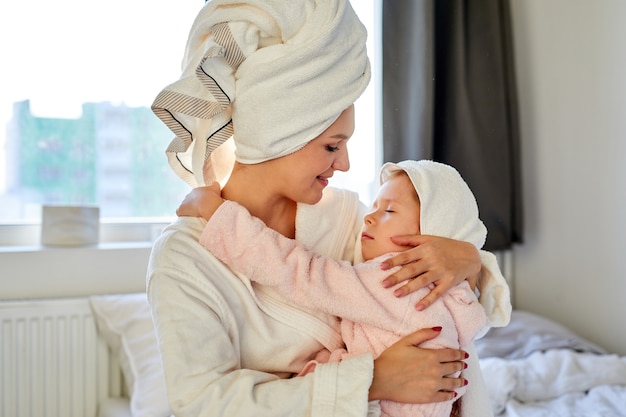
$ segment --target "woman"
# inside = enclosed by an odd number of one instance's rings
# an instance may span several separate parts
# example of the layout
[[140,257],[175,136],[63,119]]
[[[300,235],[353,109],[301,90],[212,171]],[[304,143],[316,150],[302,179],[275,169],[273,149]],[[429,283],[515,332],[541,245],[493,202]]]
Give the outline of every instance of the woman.
[[[195,21],[190,34],[182,78],[162,91],[155,101],[154,110],[177,135],[169,149],[170,163],[183,178],[194,185],[216,180],[223,182],[223,197],[240,203],[271,227],[287,237],[296,238],[317,252],[339,259],[352,260],[364,209],[354,193],[326,187],[335,170],[346,171],[349,167],[346,143],[354,129],[354,102],[369,82],[369,65],[365,51],[365,31],[346,0],[209,1]],[[196,218],[181,218],[166,229],[154,247],[149,266],[147,289],[161,349],[170,404],[175,416],[366,416],[369,399],[417,403],[450,400],[451,390],[464,384],[464,379],[445,377],[464,369],[467,353],[458,349],[426,350],[414,346],[439,334],[436,329],[424,329],[405,338],[382,353],[375,361],[367,354],[338,363],[321,364],[314,373],[300,378],[288,378],[324,349],[333,350],[342,346],[336,318],[292,306],[268,288],[236,276],[197,242],[206,222]],[[445,239],[409,237],[399,243],[416,247],[391,260],[389,265],[407,264],[391,281],[420,276],[404,286],[408,292],[432,281],[438,284],[430,299],[480,270],[480,257],[472,245]],[[485,295],[506,287],[497,271],[483,271],[480,286]],[[485,308],[493,323],[507,320],[506,305],[492,302]],[[234,132],[235,164],[221,165],[230,149],[223,142]]]

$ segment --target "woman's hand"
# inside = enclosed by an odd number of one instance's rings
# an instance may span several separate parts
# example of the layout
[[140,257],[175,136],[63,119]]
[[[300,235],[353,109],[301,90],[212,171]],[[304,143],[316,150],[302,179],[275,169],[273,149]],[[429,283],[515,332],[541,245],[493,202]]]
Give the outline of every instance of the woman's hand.
[[224,201],[221,197],[221,193],[219,183],[215,182],[208,186],[199,187],[195,188],[186,196],[181,204],[176,211],[177,216],[202,217],[208,221],[217,209]]
[[455,378],[447,376],[461,371],[467,367],[463,360],[469,356],[463,350],[453,349],[424,349],[416,346],[439,335],[441,328],[421,329],[403,338],[385,350],[374,362],[374,375],[369,394],[369,401],[382,399],[406,403],[427,403],[451,400],[457,396],[454,390],[467,384],[466,379],[459,377]]
[[387,288],[391,287],[398,283],[409,280],[406,284],[395,290],[394,294],[399,297],[406,295],[431,284],[435,286],[428,295],[421,300],[416,306],[416,310],[423,310],[429,306],[449,289],[467,279],[472,287],[475,287],[481,268],[481,261],[479,253],[475,246],[470,243],[447,238],[425,235],[408,235],[391,238],[396,244],[413,247],[383,262],[382,269],[386,270],[395,266],[402,265],[401,269],[384,280],[382,285]]

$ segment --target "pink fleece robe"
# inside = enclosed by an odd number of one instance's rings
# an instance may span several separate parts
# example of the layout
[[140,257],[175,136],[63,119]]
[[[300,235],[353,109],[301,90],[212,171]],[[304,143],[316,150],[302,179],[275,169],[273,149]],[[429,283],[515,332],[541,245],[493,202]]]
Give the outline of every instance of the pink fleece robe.
[[[248,213],[246,209],[234,202],[226,201],[215,213],[208,223],[199,242],[234,271],[245,275],[252,281],[275,288],[281,295],[304,307],[319,310],[341,317],[341,332],[347,351],[333,352],[330,360],[339,360],[351,355],[371,353],[376,357],[400,338],[422,328],[443,326],[439,336],[419,346],[426,348],[460,348],[469,344],[487,323],[485,312],[466,281],[454,287],[424,311],[417,311],[414,305],[430,291],[426,287],[408,296],[398,298],[393,295],[393,289],[383,289],[381,281],[398,269],[383,271],[379,265],[389,254],[353,266],[349,262],[333,260],[310,251],[299,242],[282,236]],[[450,416],[452,401],[416,405],[381,401],[382,416]],[[466,392],[464,387],[456,391],[459,396]],[[317,360],[323,359],[325,355],[318,355]],[[313,368],[315,361],[307,367]]]

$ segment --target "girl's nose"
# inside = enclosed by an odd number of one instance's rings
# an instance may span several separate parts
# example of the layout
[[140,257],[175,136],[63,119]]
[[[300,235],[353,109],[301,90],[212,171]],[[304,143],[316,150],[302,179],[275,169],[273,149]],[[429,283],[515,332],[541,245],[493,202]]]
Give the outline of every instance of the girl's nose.
[[364,223],[368,225],[370,225],[374,223],[373,213],[369,212],[371,213],[366,214],[364,218]]

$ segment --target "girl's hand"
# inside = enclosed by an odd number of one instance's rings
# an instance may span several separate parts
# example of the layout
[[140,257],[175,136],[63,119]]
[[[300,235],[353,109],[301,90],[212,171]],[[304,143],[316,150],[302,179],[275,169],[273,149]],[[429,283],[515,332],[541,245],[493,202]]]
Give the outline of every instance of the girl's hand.
[[385,350],[374,362],[374,375],[369,394],[369,400],[388,400],[406,403],[427,403],[451,400],[457,396],[454,390],[467,384],[466,379],[459,377],[447,377],[461,371],[467,367],[463,360],[469,356],[463,350],[453,349],[424,349],[416,346],[439,335],[441,328],[421,329],[403,338]]
[[208,186],[199,187],[195,188],[186,196],[181,204],[176,211],[177,216],[202,217],[208,221],[217,209],[224,201],[221,197],[221,193],[219,183],[215,182]]
[[408,235],[391,238],[396,244],[413,247],[383,262],[381,267],[385,270],[399,265],[403,266],[400,270],[390,276],[383,281],[383,287],[388,288],[398,283],[409,280],[406,284],[395,290],[394,294],[398,297],[406,295],[431,284],[435,286],[427,296],[416,305],[416,309],[421,311],[429,306],[449,289],[467,279],[473,288],[476,284],[481,268],[481,261],[479,253],[475,246],[467,242],[440,237],[425,235]]

